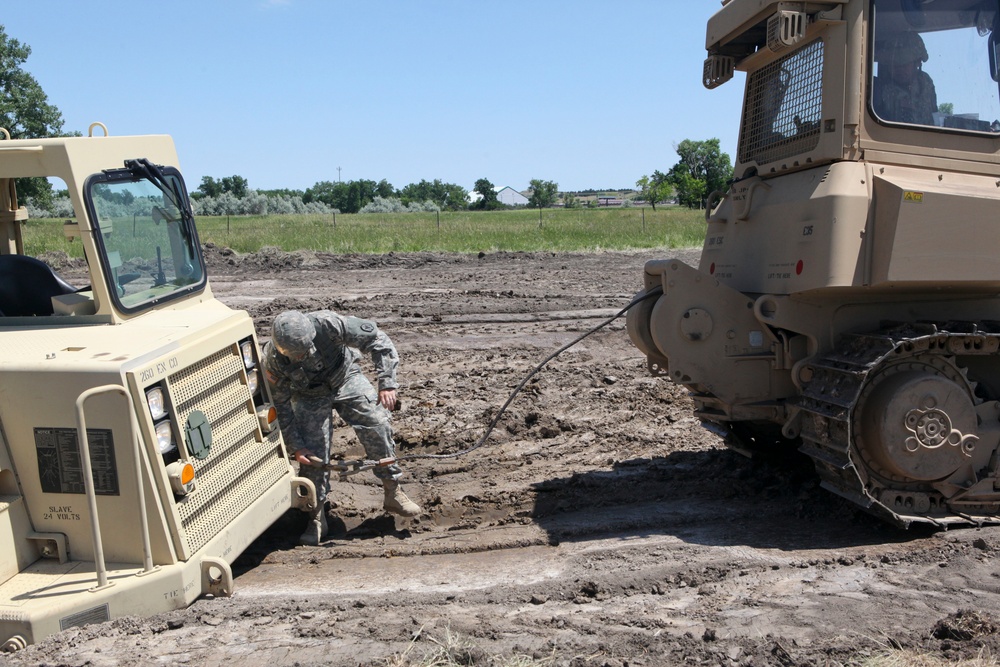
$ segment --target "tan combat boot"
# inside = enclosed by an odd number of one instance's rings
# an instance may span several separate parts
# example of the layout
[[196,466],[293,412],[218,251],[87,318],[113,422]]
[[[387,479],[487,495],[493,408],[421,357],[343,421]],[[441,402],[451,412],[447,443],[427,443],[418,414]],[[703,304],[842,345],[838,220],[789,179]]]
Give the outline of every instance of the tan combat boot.
[[305,530],[298,540],[301,545],[316,546],[327,537],[328,531],[328,525],[326,512],[324,507],[320,507],[310,512],[308,522]]
[[417,515],[421,512],[421,508],[406,496],[400,488],[397,481],[387,479],[383,480],[384,496],[384,501],[383,508],[388,512],[405,517],[412,517]]

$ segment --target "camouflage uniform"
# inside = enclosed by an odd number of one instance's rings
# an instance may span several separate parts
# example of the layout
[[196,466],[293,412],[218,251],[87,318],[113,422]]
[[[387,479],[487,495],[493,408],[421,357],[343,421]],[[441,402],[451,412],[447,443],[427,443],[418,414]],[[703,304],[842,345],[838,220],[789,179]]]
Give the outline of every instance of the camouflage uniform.
[[[353,428],[365,450],[366,458],[374,460],[395,456],[389,413],[379,402],[376,390],[362,373],[357,363],[362,352],[370,355],[376,368],[379,391],[398,388],[396,377],[398,354],[391,340],[370,321],[325,310],[306,314],[315,328],[314,352],[297,362],[285,356],[269,341],[263,348],[263,365],[285,441],[290,453],[305,447],[328,464],[330,457],[331,420],[333,409]],[[315,482],[319,508],[324,506],[329,488],[329,472],[303,465],[299,473]],[[384,480],[397,480],[401,475],[400,467],[394,465],[374,469],[375,475]]]
[[[929,58],[922,38],[915,32],[903,32],[893,35],[876,47],[876,60],[879,64],[879,76],[873,80],[873,108],[879,117],[890,121],[926,125],[934,125],[933,113],[937,111],[936,91],[931,77],[919,67]],[[900,78],[894,68],[912,68],[906,77]]]
[[893,80],[876,85],[874,104],[876,113],[882,118],[892,121],[925,125],[934,125],[932,112],[937,111],[936,92],[932,79],[926,72],[919,70],[913,80],[907,86]]

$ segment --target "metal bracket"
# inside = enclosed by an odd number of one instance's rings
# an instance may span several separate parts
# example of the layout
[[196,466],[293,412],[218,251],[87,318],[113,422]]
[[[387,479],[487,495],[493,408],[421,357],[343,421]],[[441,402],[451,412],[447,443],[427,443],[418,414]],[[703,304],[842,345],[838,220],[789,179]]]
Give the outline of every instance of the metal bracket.
[[33,532],[26,535],[27,539],[39,542],[39,552],[43,558],[57,558],[61,564],[68,562],[68,552],[65,535],[61,533],[41,533]]
[[213,557],[203,557],[201,563],[202,594],[209,594],[219,597],[228,597],[232,595],[233,589],[233,575],[229,563],[222,559]]

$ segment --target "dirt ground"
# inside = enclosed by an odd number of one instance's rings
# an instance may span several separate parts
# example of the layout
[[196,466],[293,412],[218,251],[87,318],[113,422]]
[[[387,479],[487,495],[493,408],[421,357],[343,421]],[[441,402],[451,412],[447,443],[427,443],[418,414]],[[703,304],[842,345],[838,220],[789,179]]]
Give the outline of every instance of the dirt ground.
[[[619,320],[557,357],[526,383],[483,448],[457,459],[407,461],[404,488],[424,509],[415,519],[393,518],[380,510],[380,491],[369,473],[333,483],[330,539],[316,548],[296,546],[303,515],[290,512],[236,561],[236,592],[232,598],[200,600],[187,609],[148,619],[129,618],[70,630],[0,661],[12,665],[383,665],[427,655],[447,643],[457,663],[486,665],[493,656],[525,656],[552,665],[848,665],[892,649],[909,648],[952,660],[1000,651],[1000,629],[991,614],[1000,607],[1000,528],[901,531],[882,524],[818,487],[809,470],[742,458],[698,425],[684,390],[650,374]],[[403,408],[393,421],[400,455],[457,452],[474,444],[510,393],[542,359],[624,307],[639,286],[642,263],[665,253],[519,253],[346,256],[268,251],[242,257],[224,248],[206,247],[215,292],[223,301],[251,313],[263,338],[272,316],[284,309],[332,309],[376,320],[400,348]],[[333,448],[350,458],[362,454],[348,428],[337,431]],[[697,252],[672,253],[694,262]]]

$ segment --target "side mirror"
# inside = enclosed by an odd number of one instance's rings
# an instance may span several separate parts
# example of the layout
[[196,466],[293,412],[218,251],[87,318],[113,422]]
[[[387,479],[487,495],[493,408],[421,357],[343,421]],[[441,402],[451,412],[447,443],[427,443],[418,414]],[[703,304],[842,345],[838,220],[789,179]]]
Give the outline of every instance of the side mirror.
[[997,52],[1000,47],[1000,41],[997,37],[997,31],[995,30],[990,33],[988,41],[988,50],[990,74],[992,79],[996,82],[1000,82],[1000,57],[1000,53]]

